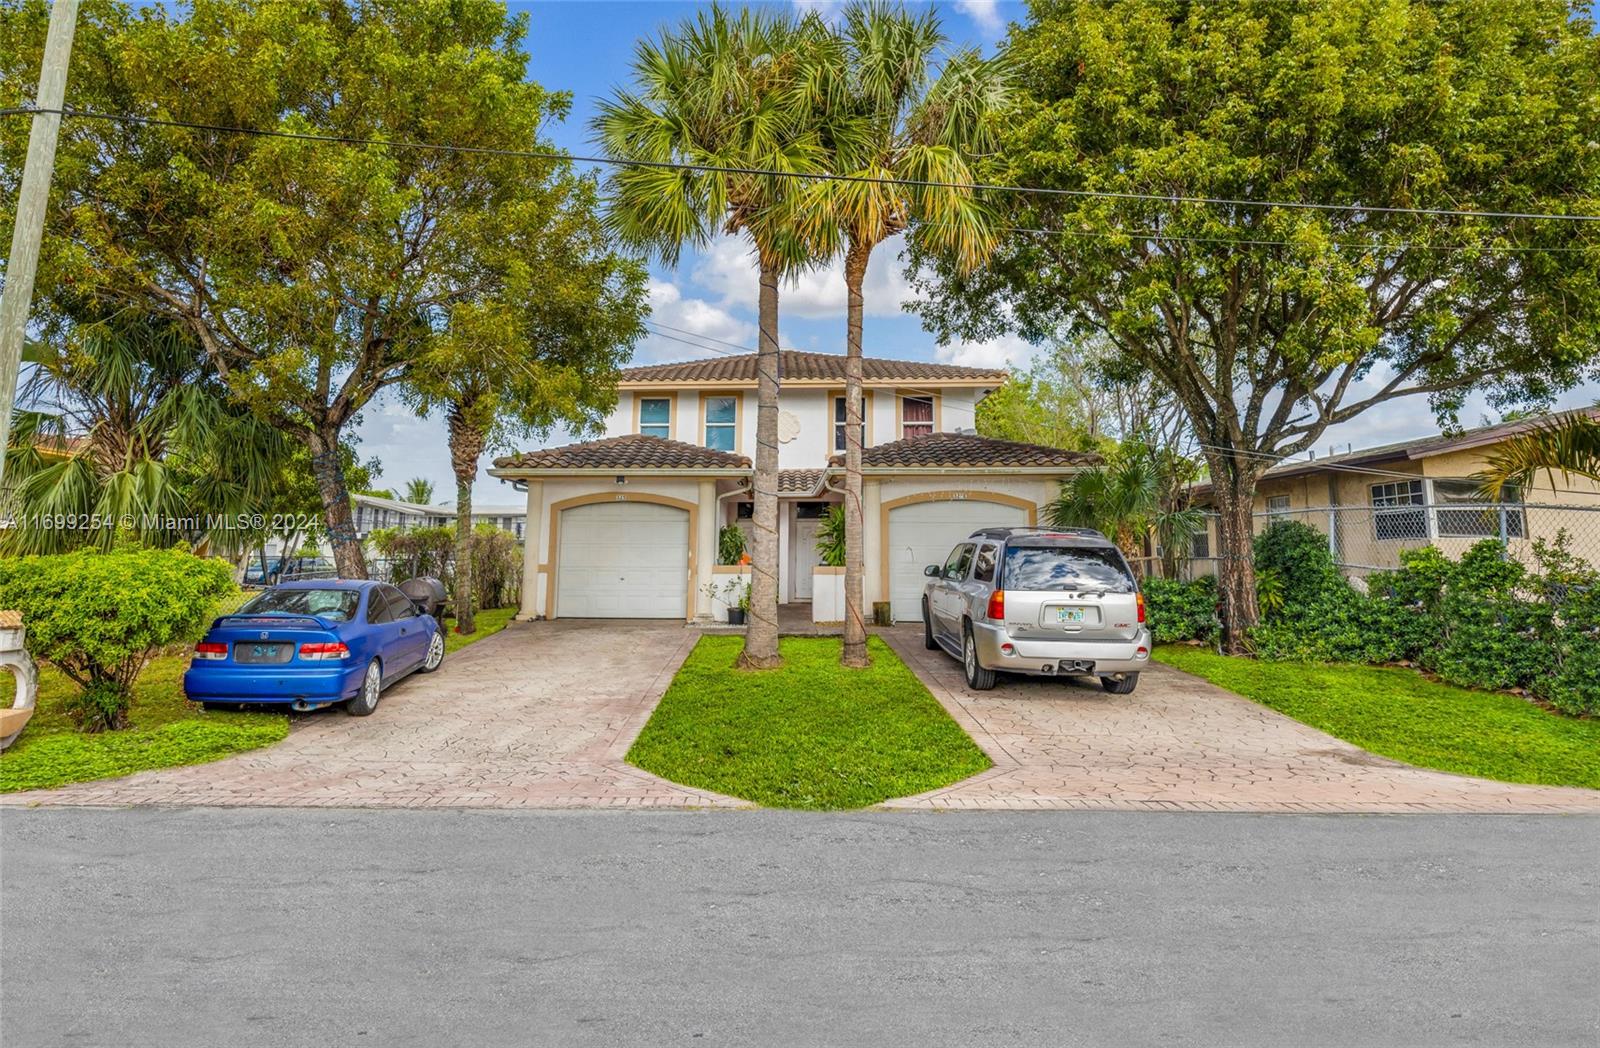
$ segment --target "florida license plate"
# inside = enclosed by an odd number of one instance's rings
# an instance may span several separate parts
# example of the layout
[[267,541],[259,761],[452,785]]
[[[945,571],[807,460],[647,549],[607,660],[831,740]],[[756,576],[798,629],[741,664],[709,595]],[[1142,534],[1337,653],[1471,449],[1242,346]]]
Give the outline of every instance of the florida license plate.
[[1058,623],[1069,624],[1080,624],[1086,622],[1086,609],[1082,608],[1058,607],[1056,611],[1056,619]]

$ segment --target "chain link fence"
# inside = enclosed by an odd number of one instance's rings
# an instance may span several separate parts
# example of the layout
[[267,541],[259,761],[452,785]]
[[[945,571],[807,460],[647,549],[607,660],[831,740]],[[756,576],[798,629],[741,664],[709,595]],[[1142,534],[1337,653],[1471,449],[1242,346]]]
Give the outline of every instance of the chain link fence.
[[[1535,542],[1553,543],[1564,534],[1569,553],[1600,566],[1600,507],[1525,503],[1483,503],[1454,501],[1383,506],[1329,506],[1274,509],[1254,514],[1254,531],[1258,535],[1277,521],[1297,521],[1326,536],[1335,563],[1351,578],[1399,567],[1401,552],[1434,545],[1453,560],[1484,538],[1501,542],[1508,554],[1533,568]],[[1205,532],[1195,536],[1180,567],[1180,577],[1187,579],[1218,573],[1220,561],[1217,517],[1207,514]]]

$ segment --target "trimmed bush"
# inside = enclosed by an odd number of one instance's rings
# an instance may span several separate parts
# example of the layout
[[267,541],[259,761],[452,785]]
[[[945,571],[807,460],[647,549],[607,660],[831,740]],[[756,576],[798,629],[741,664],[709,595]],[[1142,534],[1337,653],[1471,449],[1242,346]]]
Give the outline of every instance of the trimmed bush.
[[1156,643],[1170,643],[1193,640],[1208,641],[1214,636],[1218,627],[1216,612],[1217,593],[1215,578],[1204,576],[1189,582],[1155,578],[1146,579],[1142,586],[1146,604],[1147,625]]
[[134,548],[105,551],[87,549],[60,555],[27,557],[0,561],[0,607],[22,610],[31,654],[50,662],[83,690],[66,708],[82,731],[125,728],[134,683],[150,659],[168,645],[191,642],[203,634],[223,598],[236,593],[230,566],[223,560],[200,558],[181,548],[159,550]]
[[1517,595],[1532,585],[1526,568],[1518,561],[1505,557],[1497,540],[1485,539],[1472,546],[1451,570],[1441,603],[1444,634],[1434,667],[1445,680],[1465,686],[1494,689],[1528,686],[1554,669],[1553,635],[1555,618],[1549,604],[1523,599]]

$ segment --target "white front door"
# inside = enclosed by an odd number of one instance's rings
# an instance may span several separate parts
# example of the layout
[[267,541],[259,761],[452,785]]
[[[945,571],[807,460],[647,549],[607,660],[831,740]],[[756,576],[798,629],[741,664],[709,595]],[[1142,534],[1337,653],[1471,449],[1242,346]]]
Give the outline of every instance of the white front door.
[[790,547],[792,568],[791,575],[792,599],[799,601],[811,600],[813,595],[813,581],[812,568],[821,563],[821,558],[817,556],[815,548],[818,529],[821,521],[815,518],[796,518],[792,525]]
[[888,558],[891,608],[895,621],[920,620],[921,599],[925,583],[924,567],[931,564],[943,565],[952,550],[974,531],[986,527],[1025,526],[1028,522],[1027,510],[1018,506],[968,499],[918,503],[890,509],[884,555]]
[[565,618],[685,618],[688,580],[689,530],[687,510],[653,503],[620,501],[590,504],[563,510],[560,519],[555,616]]

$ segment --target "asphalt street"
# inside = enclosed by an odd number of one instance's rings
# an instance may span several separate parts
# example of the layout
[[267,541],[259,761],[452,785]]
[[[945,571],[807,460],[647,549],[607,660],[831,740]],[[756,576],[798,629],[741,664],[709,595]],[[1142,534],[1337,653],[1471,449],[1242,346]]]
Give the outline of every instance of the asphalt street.
[[1600,1044],[1600,819],[1577,816],[1333,816],[1070,813],[1007,814],[706,812],[608,813],[8,808],[0,816],[0,1038],[4,1046],[468,1045],[1273,1045],[1574,1045]]

